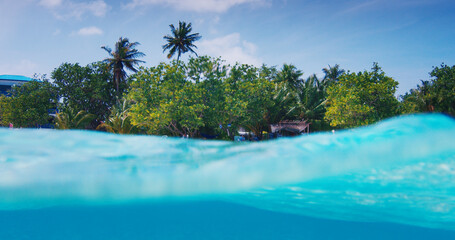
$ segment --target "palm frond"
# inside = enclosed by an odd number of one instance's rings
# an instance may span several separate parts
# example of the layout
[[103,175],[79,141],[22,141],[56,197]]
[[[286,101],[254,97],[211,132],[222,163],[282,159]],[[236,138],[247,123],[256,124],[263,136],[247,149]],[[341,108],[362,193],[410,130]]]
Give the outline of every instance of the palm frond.
[[115,46],[115,51],[108,47],[102,46],[101,48],[107,51],[111,57],[103,60],[103,62],[107,63],[109,67],[112,71],[114,76],[113,82],[116,89],[119,94],[119,86],[121,82],[125,81],[128,75],[124,68],[130,71],[135,72],[137,71],[136,66],[146,61],[144,61],[137,59],[146,55],[135,48],[141,44],[137,42],[130,42],[128,38],[120,37]]
[[189,51],[197,55],[197,53],[191,47],[198,48],[192,43],[198,40],[202,37],[197,33],[189,34],[192,30],[192,23],[187,24],[187,23],[183,21],[179,21],[178,29],[172,24],[169,25],[171,30],[171,35],[166,35],[162,38],[168,43],[162,45],[163,53],[169,50],[167,57],[172,58],[177,52],[177,60],[179,60],[180,56],[185,53]]

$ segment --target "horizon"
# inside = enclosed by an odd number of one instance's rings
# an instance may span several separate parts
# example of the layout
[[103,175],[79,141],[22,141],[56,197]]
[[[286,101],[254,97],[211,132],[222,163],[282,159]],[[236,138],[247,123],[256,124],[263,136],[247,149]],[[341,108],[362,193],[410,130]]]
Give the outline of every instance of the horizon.
[[[194,33],[200,33],[202,40],[195,42],[197,55],[206,55],[225,60],[229,65],[238,62],[259,66],[264,64],[281,68],[284,63],[293,64],[304,73],[305,78],[315,73],[319,78],[323,77],[322,69],[337,64],[342,68],[354,72],[370,70],[374,62],[378,62],[386,74],[400,83],[396,95],[401,95],[420,84],[420,80],[428,80],[432,67],[442,64],[455,65],[455,46],[453,42],[455,35],[455,2],[448,0],[395,1],[384,0],[310,1],[276,0],[200,0],[196,1],[158,0],[26,0],[22,1],[0,0],[0,50],[3,54],[0,60],[0,75],[21,75],[31,77],[35,74],[45,74],[49,77],[53,70],[66,62],[84,65],[105,59],[108,55],[100,46],[113,47],[119,37],[126,37],[132,42],[139,42],[138,50],[146,54],[143,66],[148,67],[170,61],[162,51],[163,37],[170,33],[169,25],[184,21],[192,23]],[[191,54],[184,54],[182,60],[186,61]]]

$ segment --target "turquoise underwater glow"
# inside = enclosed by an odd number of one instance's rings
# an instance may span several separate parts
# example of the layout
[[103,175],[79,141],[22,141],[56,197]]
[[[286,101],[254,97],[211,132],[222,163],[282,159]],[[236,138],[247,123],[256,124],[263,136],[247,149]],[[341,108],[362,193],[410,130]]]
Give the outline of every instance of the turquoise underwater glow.
[[153,203],[167,203],[177,201],[186,204],[199,201],[221,201],[231,206],[250,206],[278,214],[288,213],[307,217],[355,222],[401,224],[448,231],[455,236],[455,160],[455,120],[444,115],[433,114],[397,117],[372,126],[331,133],[326,133],[254,143],[241,143],[197,140],[149,136],[129,136],[87,131],[67,131],[36,129],[0,129],[0,224],[5,214],[13,215],[22,211],[44,211],[50,209],[125,206]]

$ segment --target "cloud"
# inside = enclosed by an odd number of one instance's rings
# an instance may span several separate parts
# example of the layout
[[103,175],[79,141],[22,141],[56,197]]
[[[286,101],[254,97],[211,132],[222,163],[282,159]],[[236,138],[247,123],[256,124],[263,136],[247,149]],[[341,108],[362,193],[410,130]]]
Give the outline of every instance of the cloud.
[[53,8],[58,6],[62,4],[62,0],[42,0],[38,3],[41,5],[48,8]]
[[221,37],[209,40],[205,40],[201,41],[198,45],[201,55],[208,55],[216,57],[220,57],[228,63],[231,64],[235,64],[236,62],[258,66],[262,65],[262,61],[258,58],[255,55],[257,48],[255,44],[242,40],[239,33],[233,33],[228,35]]
[[103,33],[104,32],[100,29],[94,26],[90,26],[92,27],[88,27],[80,29],[76,34],[78,35],[85,36],[98,35],[102,35]]
[[163,5],[174,8],[178,10],[186,11],[203,12],[217,12],[219,13],[224,12],[233,7],[237,5],[247,4],[256,5],[263,5],[270,1],[268,0],[132,0],[127,6],[131,8],[135,8],[140,6],[151,5]]
[[91,14],[97,17],[104,17],[110,8],[103,0],[98,0],[87,2],[83,2],[67,0],[41,0],[39,4],[51,10],[57,18],[62,19],[76,18],[80,18],[86,14]]

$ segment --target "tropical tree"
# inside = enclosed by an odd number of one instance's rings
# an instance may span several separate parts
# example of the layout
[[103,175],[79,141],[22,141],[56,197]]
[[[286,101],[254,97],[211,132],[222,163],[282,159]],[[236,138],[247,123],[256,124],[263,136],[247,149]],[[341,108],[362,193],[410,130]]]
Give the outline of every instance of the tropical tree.
[[279,83],[275,83],[274,90],[273,89],[274,94],[272,99],[273,103],[269,106],[268,113],[268,119],[270,123],[277,123],[283,120],[288,120],[294,118],[294,110],[297,102],[295,96],[289,90],[285,84]]
[[297,109],[298,118],[307,120],[313,123],[318,120],[322,120],[324,116],[325,112],[325,106],[326,100],[324,96],[324,92],[320,82],[316,75],[312,75],[304,82],[298,93],[298,101],[295,107],[296,111]]
[[1,115],[0,119],[3,121],[3,125],[7,125],[11,122],[16,127],[38,127],[50,123],[52,119],[48,113],[57,107],[59,96],[56,87],[51,83],[45,79],[35,80],[26,83],[21,86],[13,86],[10,92],[12,94],[8,97],[2,96],[0,99]]
[[67,109],[63,112],[57,113],[55,117],[55,125],[57,129],[83,129],[92,121],[97,117],[82,110],[76,113],[73,109]]
[[187,78],[196,83],[195,86],[202,95],[202,103],[205,107],[203,113],[204,126],[200,128],[200,134],[206,137],[212,137],[216,136],[221,137],[228,137],[228,133],[226,132],[226,128],[219,128],[220,124],[225,126],[232,123],[227,117],[228,113],[230,109],[225,108],[226,98],[223,82],[225,81],[227,74],[227,66],[219,59],[214,59],[207,56],[201,56],[196,58],[190,58],[187,64]]
[[126,97],[134,103],[130,111],[131,120],[133,124],[145,128],[149,134],[162,134],[176,136],[182,136],[189,135],[191,138],[196,136],[200,128],[204,126],[203,117],[206,107],[203,103],[203,90],[196,82],[190,81],[185,70],[185,66],[176,61],[172,61],[171,64],[161,63],[158,66],[149,68],[141,68],[139,72],[134,75],[135,80],[131,84],[131,89]]
[[273,82],[275,75],[275,69],[266,67],[258,68],[250,65],[240,64],[229,66],[222,65],[220,60],[206,57],[190,58],[188,63],[173,61],[169,64],[163,63],[153,68],[142,68],[132,76],[131,88],[127,96],[133,103],[130,113],[134,124],[144,128],[151,134],[163,134],[177,136],[189,135],[191,138],[199,135],[214,136],[226,139],[241,126],[253,132],[258,136],[268,129],[269,124],[275,121],[281,113],[285,114],[289,106],[287,100],[283,100],[284,96],[275,97],[277,83]]
[[400,96],[401,100],[399,107],[399,112],[402,114],[410,114],[429,111],[432,107],[432,105],[427,102],[426,101],[419,85],[417,89],[412,89],[408,92],[403,95]]
[[4,126],[8,124],[3,121],[4,109],[6,109],[9,105],[9,98],[4,95],[0,95],[0,126]]
[[108,67],[113,71],[114,85],[117,92],[117,96],[120,97],[120,84],[126,80],[127,74],[125,68],[133,72],[137,72],[136,66],[140,63],[145,62],[137,59],[146,55],[136,49],[135,48],[140,44],[137,42],[129,42],[129,39],[127,38],[120,37],[115,46],[115,51],[110,48],[105,46],[100,47],[108,53],[110,57],[103,60],[108,64]]
[[455,115],[455,65],[451,67],[444,64],[433,69],[430,75],[433,79],[422,81],[420,85],[418,85],[416,89],[411,89],[409,93],[407,93],[403,96],[401,96],[402,100],[400,107],[402,113],[429,112],[441,112],[453,115]]
[[332,67],[329,64],[328,68],[323,68],[322,70],[325,75],[322,81],[323,86],[327,87],[333,83],[337,82],[339,77],[346,72],[344,71],[346,70],[341,69],[339,65],[337,63],[336,65]]
[[[109,115],[109,109],[116,103],[116,94],[111,82],[113,75],[107,68],[107,64],[102,62],[98,62],[85,66],[81,66],[78,64],[64,63],[62,64],[52,72],[52,78],[58,89],[59,93],[62,98],[59,110],[65,112],[73,111],[73,109],[82,110],[89,113],[94,114],[96,119],[103,122]],[[94,122],[92,126],[94,128],[98,125]]]
[[435,67],[429,75],[434,78],[431,81],[428,97],[434,104],[434,111],[439,112],[448,113],[455,117],[455,65],[451,67],[442,63],[440,67]]
[[370,124],[385,118],[395,116],[398,112],[398,101],[394,95],[399,82],[387,76],[375,62],[371,72],[366,71],[357,73],[347,73],[342,75],[336,83],[330,86],[327,91],[327,111],[325,117],[332,127],[339,127],[344,128]]
[[169,54],[167,56],[170,60],[177,52],[177,62],[181,55],[189,51],[197,55],[193,48],[197,48],[193,43],[202,37],[197,33],[191,33],[192,27],[191,23],[187,24],[186,22],[179,21],[179,25],[177,29],[173,24],[169,25],[171,29],[171,35],[167,35],[162,38],[168,42],[162,46],[164,52],[169,50]]
[[103,129],[108,132],[122,134],[131,134],[137,132],[137,127],[132,124],[131,117],[129,114],[130,104],[125,98],[121,103],[119,102],[112,108],[111,113],[109,117],[106,121],[101,123],[97,128],[97,130]]
[[276,81],[279,82],[284,83],[289,90],[293,92],[297,91],[301,85],[303,81],[302,81],[301,77],[303,74],[303,72],[297,69],[294,65],[290,64],[284,64],[281,70],[277,75],[276,77]]

